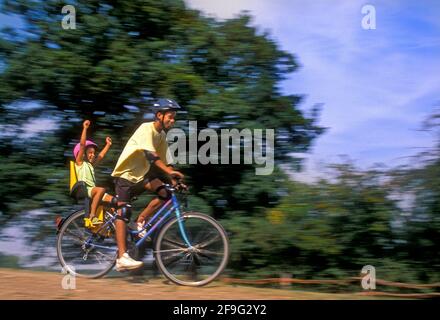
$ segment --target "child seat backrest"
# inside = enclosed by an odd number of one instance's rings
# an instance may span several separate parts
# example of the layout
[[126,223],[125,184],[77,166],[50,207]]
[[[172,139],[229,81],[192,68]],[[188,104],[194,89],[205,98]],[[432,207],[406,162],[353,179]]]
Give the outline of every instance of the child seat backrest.
[[69,165],[70,167],[70,187],[69,189],[71,193],[73,188],[73,187],[78,181],[77,174],[75,168],[75,163],[74,161],[70,161]]
[[78,181],[77,174],[75,168],[75,163],[74,161],[70,161],[70,196],[76,200],[78,202],[81,200],[85,201],[84,202],[84,207],[86,215],[84,216],[88,217],[90,212],[90,206],[91,202],[89,196],[88,198],[86,183],[83,181]]

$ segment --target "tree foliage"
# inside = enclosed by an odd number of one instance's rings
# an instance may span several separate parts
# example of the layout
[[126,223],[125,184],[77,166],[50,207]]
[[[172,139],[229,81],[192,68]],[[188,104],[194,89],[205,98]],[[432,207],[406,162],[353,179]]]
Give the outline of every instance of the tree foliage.
[[[323,179],[314,185],[291,181],[281,165],[297,165],[291,152],[307,152],[324,129],[318,125],[320,106],[315,106],[307,113],[298,108],[303,101],[302,95],[282,93],[281,84],[298,66],[295,56],[282,50],[270,35],[253,26],[251,17],[245,14],[223,21],[208,18],[189,8],[181,0],[133,0],[129,1],[95,0],[68,1],[76,8],[76,29],[64,30],[61,26],[63,1],[4,0],[0,12],[19,16],[24,21],[24,31],[5,27],[0,36],[0,209],[3,218],[10,218],[29,208],[52,208],[58,213],[72,205],[68,196],[68,162],[74,145],[79,139],[82,119],[92,119],[91,137],[102,146],[106,135],[113,137],[113,145],[97,175],[99,184],[112,188],[110,173],[129,136],[149,115],[151,102],[154,97],[172,97],[187,109],[179,117],[184,128],[187,121],[196,120],[199,128],[275,129],[275,170],[271,176],[255,176],[255,165],[186,165],[181,167],[188,178],[192,189],[191,207],[219,217],[231,235],[232,253],[230,267],[232,273],[244,276],[259,274],[279,276],[283,272],[299,277],[339,277],[356,275],[365,264],[376,265],[379,278],[402,281],[439,281],[440,184],[438,179],[440,164],[438,149],[416,168],[358,170],[352,163],[335,164],[332,168],[335,177]],[[55,123],[54,129],[32,133],[28,124],[44,119]],[[48,228],[46,221],[35,235],[41,247]],[[434,115],[431,127],[439,117]]]
[[[153,97],[173,97],[186,108],[187,114],[180,119],[197,120],[200,129],[214,126],[218,128],[272,128],[277,132],[275,159],[289,163],[293,161],[287,154],[293,151],[307,151],[313,141],[323,130],[317,123],[317,114],[305,115],[298,107],[301,96],[282,94],[280,87],[281,81],[298,67],[293,55],[280,49],[269,34],[260,32],[252,25],[251,16],[243,15],[221,22],[201,15],[198,11],[187,8],[183,1],[71,1],[76,9],[76,29],[61,29],[61,9],[66,3],[62,1],[3,1],[2,13],[19,15],[24,21],[25,28],[17,35],[15,30],[5,30],[0,49],[1,58],[5,66],[0,75],[0,108],[4,117],[10,115],[8,107],[20,101],[39,101],[43,106],[28,115],[24,112],[16,113],[22,122],[36,117],[47,108],[52,108],[60,127],[56,132],[57,141],[65,146],[64,152],[51,159],[53,165],[58,166],[65,162],[65,154],[69,154],[70,142],[79,138],[80,128],[78,121],[85,118],[91,119],[97,134],[109,133],[115,142],[108,164],[113,165],[129,136],[142,121]],[[184,168],[191,178],[194,192],[202,194],[211,194],[234,206],[267,206],[266,200],[273,197],[276,193],[270,177],[260,178],[260,195],[243,196],[241,186],[254,170],[253,166],[213,166],[195,165]],[[214,211],[220,215],[225,211],[221,205]],[[3,147],[7,153],[11,145],[5,142]],[[217,202],[210,199],[210,205],[215,207]]]

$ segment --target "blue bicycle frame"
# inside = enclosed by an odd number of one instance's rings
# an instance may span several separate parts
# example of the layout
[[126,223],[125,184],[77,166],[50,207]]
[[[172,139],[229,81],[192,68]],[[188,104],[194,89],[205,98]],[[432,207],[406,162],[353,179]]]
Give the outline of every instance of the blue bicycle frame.
[[[178,220],[179,228],[183,239],[188,248],[192,249],[192,246],[186,234],[181,217],[180,209],[180,205],[175,194],[172,192],[171,199],[164,203],[154,216],[149,220],[148,224],[141,230],[129,230],[130,235],[136,235],[143,231],[147,228],[147,225],[152,225],[153,226],[149,229],[144,237],[135,242],[136,247],[140,247],[153,232],[170,216],[173,211],[176,211],[176,216]],[[109,223],[113,223],[116,219],[116,215],[114,217],[106,222],[97,232],[98,234],[101,229],[106,227]],[[93,235],[86,240],[86,245],[90,245],[93,239]],[[108,247],[104,247],[96,244],[93,244],[94,247],[108,249]],[[155,223],[153,222],[160,217],[160,219]],[[162,214],[168,207],[168,209],[162,216]]]
[[[168,218],[173,211],[175,211],[177,219],[178,219],[179,227],[182,237],[186,245],[190,248],[192,247],[187,237],[183,224],[181,217],[180,209],[180,205],[174,193],[172,193],[172,197],[165,203],[149,221],[148,224],[153,226],[148,231],[145,236],[136,242],[137,247],[141,246],[150,235]],[[146,226],[143,229],[138,231],[134,230],[129,230],[130,234],[136,235],[145,230]],[[168,206],[172,206],[166,211],[166,213],[162,215],[165,210]],[[153,222],[161,216],[162,216],[156,223]]]

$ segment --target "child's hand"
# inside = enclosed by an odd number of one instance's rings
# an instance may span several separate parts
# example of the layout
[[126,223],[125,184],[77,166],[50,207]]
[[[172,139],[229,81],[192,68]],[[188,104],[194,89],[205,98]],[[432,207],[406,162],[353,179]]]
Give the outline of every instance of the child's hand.
[[88,129],[90,125],[90,121],[89,120],[85,120],[83,123],[83,128]]
[[112,145],[112,139],[110,137],[106,137],[106,144],[110,146]]

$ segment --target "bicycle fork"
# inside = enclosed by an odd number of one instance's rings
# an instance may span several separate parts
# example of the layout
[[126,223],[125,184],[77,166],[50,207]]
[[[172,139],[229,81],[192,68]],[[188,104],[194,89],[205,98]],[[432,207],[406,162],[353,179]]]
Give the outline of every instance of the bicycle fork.
[[183,239],[185,243],[188,247],[188,249],[193,250],[194,250],[194,248],[191,244],[187,236],[183,223],[183,219],[180,212],[180,207],[176,197],[174,193],[172,196],[173,206],[174,207],[176,211],[176,215],[179,226],[179,229]]

